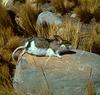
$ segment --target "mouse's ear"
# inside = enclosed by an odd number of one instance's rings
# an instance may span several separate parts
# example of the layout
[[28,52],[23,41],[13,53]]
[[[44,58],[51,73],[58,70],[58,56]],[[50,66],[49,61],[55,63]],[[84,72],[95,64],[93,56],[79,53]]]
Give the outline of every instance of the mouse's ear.
[[62,44],[63,39],[58,35],[54,35],[55,40],[58,41],[59,44]]

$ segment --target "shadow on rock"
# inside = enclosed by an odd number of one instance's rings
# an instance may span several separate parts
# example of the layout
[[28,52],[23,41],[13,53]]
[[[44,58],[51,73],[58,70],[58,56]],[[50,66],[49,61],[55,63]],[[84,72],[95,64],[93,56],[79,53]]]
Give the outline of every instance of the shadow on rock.
[[60,55],[71,54],[75,54],[76,52],[75,51],[67,50],[66,51],[62,51],[61,50]]

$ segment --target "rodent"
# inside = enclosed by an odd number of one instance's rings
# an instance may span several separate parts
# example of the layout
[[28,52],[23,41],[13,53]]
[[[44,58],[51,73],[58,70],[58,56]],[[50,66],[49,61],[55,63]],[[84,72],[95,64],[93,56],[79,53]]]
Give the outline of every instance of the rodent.
[[12,59],[15,60],[14,55],[15,57],[15,54],[18,50],[23,49],[23,53],[22,51],[21,56],[22,58],[23,54],[27,53],[32,54],[38,56],[55,56],[60,58],[61,57],[59,52],[66,49],[67,48],[63,40],[60,36],[56,35],[54,35],[54,39],[46,39],[42,37],[34,37],[29,39],[25,44],[26,45],[20,46],[13,51],[12,55]]

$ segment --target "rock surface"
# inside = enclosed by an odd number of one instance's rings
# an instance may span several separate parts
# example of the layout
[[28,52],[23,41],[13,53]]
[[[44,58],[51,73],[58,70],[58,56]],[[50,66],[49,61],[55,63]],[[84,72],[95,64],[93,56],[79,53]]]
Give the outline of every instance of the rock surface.
[[[48,57],[38,57],[27,54],[25,54],[16,66],[16,68],[13,83],[14,88],[19,92],[23,92],[27,94],[25,95],[44,95],[46,94],[43,93],[47,93],[48,90],[50,93],[46,95],[86,95],[86,89],[90,73],[92,67],[92,77],[91,79],[94,85],[93,85],[95,89],[96,93],[96,95],[100,95],[100,56],[95,54],[79,50],[73,50],[77,53],[73,54],[67,54],[63,55],[61,59],[56,57],[52,57],[48,59]],[[32,94],[33,93],[35,94]]]
[[41,10],[44,11],[49,11],[54,13],[55,11],[56,13],[56,9],[51,5],[53,4],[48,3],[44,3],[46,4],[41,5]]
[[37,23],[36,21],[37,25],[41,25],[45,23],[49,24],[50,25],[54,24],[55,25],[61,25],[62,23],[62,19],[54,13],[47,11],[43,11],[45,12],[40,13],[37,19]]

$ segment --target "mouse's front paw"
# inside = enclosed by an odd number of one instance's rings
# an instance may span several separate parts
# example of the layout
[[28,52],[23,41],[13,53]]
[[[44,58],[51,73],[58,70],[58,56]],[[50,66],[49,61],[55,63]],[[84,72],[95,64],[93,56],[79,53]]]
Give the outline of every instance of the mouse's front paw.
[[59,58],[62,58],[62,56],[57,54],[56,56]]

